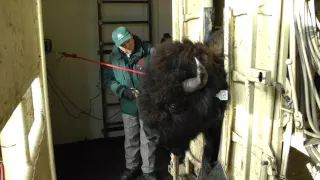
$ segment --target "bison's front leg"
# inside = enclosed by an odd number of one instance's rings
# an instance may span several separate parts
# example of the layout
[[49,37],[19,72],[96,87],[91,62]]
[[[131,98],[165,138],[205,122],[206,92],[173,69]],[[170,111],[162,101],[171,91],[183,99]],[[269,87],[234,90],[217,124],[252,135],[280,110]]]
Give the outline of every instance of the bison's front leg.
[[217,163],[218,159],[221,131],[221,121],[220,119],[215,121],[217,121],[218,122],[214,124],[204,132],[205,140],[206,144],[205,144],[203,153],[202,160],[201,168],[199,173],[198,180],[207,180],[211,179],[208,177],[210,173]]

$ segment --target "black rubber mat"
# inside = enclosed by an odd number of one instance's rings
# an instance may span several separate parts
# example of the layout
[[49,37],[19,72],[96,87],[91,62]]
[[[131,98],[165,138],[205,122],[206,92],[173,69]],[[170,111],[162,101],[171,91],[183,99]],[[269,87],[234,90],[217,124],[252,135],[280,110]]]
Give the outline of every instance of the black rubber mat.
[[[55,157],[57,177],[58,180],[118,180],[125,167],[124,150],[123,146],[124,142],[124,137],[118,138],[100,139],[60,145],[55,145]],[[168,172],[168,165],[170,161],[170,153],[165,150],[159,147],[156,153],[157,157],[156,164],[156,173],[159,179],[160,180],[171,180],[172,178]],[[142,180],[144,178],[137,178]]]
[[217,163],[210,173],[209,176],[210,178],[208,179],[213,180],[227,180],[227,179],[222,166],[220,162],[218,163]]

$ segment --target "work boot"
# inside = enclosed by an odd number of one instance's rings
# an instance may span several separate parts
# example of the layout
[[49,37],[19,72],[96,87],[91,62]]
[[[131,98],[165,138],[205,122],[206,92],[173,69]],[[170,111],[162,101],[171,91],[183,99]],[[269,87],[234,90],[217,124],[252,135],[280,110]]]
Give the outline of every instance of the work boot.
[[140,168],[137,168],[133,169],[126,169],[122,175],[120,179],[123,180],[132,180],[140,175]]
[[157,180],[157,179],[154,173],[143,173],[144,180]]

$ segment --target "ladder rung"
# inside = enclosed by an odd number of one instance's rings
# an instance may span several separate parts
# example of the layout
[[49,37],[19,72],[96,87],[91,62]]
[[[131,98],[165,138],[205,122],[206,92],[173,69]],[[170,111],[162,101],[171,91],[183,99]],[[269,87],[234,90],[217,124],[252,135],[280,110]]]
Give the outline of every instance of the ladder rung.
[[114,45],[114,43],[112,42],[106,42],[102,44],[106,46],[109,45]]
[[149,21],[102,21],[102,24],[144,24],[149,23]]
[[112,50],[104,50],[100,51],[100,49],[97,53],[100,55],[109,54],[111,54]]
[[106,0],[102,0],[102,3],[148,3],[148,1],[116,1]]
[[124,130],[124,127],[122,126],[118,127],[108,127],[107,131],[110,132],[119,131]]

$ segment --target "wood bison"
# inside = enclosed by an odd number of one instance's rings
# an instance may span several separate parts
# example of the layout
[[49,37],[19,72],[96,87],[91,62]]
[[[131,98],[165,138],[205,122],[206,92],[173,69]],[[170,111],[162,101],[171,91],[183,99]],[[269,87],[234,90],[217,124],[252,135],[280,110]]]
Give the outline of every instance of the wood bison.
[[166,42],[155,47],[156,51],[149,65],[145,67],[145,71],[146,75],[141,77],[141,88],[137,101],[140,117],[148,127],[159,131],[159,144],[164,146],[177,156],[183,156],[186,150],[188,150],[190,141],[196,137],[201,132],[204,134],[206,142],[202,159],[202,164],[198,179],[202,180],[211,179],[209,174],[217,161],[223,120],[227,102],[219,99],[216,95],[222,90],[228,90],[228,85],[226,81],[226,73],[224,69],[223,59],[218,57],[222,55],[222,30],[214,32],[210,39],[204,43],[199,42],[195,43],[187,39],[181,41]]

